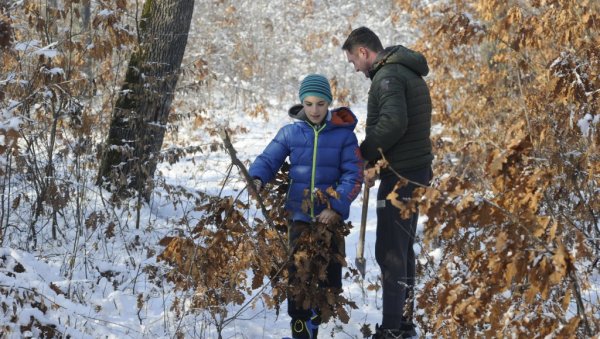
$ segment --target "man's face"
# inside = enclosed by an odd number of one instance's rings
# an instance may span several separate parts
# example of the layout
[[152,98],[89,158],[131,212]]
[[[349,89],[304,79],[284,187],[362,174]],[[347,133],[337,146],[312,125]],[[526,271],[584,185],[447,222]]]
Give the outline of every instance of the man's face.
[[356,72],[362,72],[368,79],[369,75],[369,71],[371,67],[371,63],[369,61],[369,52],[366,48],[362,47],[355,47],[352,52],[345,50],[346,55],[349,63],[353,64]]

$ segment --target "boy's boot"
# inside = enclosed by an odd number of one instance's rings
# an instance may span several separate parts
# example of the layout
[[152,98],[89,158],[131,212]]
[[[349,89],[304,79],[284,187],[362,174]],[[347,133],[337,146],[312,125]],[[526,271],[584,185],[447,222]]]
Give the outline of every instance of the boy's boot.
[[293,318],[291,322],[292,338],[297,339],[313,339],[317,338],[318,328],[320,323],[318,314],[312,309],[312,316],[308,319],[303,319]]

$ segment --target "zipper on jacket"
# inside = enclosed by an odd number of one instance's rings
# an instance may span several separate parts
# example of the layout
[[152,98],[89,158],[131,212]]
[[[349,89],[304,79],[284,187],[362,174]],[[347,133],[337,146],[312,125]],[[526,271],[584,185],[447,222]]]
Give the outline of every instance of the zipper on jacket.
[[313,155],[312,164],[311,174],[310,199],[311,203],[310,212],[311,219],[313,220],[315,219],[314,210],[314,195],[315,183],[316,165],[316,161],[318,145],[318,138],[319,134],[326,126],[326,124],[322,124],[324,125],[317,130],[313,125],[314,135]]

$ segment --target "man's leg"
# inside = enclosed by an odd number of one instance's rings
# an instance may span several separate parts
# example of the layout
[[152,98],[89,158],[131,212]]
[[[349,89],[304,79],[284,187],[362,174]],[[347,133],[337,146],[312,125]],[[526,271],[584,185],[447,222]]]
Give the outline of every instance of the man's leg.
[[377,226],[376,249],[376,258],[382,273],[383,303],[383,313],[382,328],[395,329],[400,328],[406,295],[406,287],[408,272],[407,262],[408,256],[408,248],[411,242],[409,237],[413,233],[410,229],[410,220],[401,219],[399,210],[386,200],[387,195],[392,191],[397,181],[395,177],[382,178],[378,192],[377,205]]
[[[400,210],[396,208],[386,199],[388,194],[393,190],[398,179],[394,175],[382,177],[378,193],[377,214],[378,218],[377,225],[376,258],[382,272],[383,288],[383,315],[382,328],[412,330],[413,328],[411,316],[414,290],[413,289],[415,278],[415,257],[413,247],[418,217],[418,212],[414,213],[407,219],[402,219]],[[421,170],[403,174],[407,179],[424,184],[428,184],[431,177],[431,169]],[[416,186],[410,183],[396,190],[400,199],[410,199]],[[405,305],[408,299],[407,311],[405,316]]]
[[407,286],[405,289],[405,301],[403,309],[403,313],[401,319],[401,324],[400,329],[411,336],[416,336],[415,326],[413,322],[413,317],[415,292],[414,288],[416,271],[416,259],[414,251],[414,242],[419,213],[418,210],[412,214],[411,227],[412,233],[410,237],[410,242],[407,249],[407,277],[406,282]]

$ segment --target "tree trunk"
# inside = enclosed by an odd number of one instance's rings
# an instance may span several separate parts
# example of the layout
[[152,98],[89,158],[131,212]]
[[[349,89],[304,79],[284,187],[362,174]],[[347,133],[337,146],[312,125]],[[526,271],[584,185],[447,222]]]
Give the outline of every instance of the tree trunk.
[[108,138],[103,153],[97,182],[120,196],[128,196],[127,189],[135,189],[148,199],[152,188],[149,184],[157,167],[157,156],[163,142],[169,110],[172,102],[180,68],[186,45],[191,22],[194,0],[147,0],[144,5],[140,27],[140,44],[130,59],[124,83],[114,108]]

